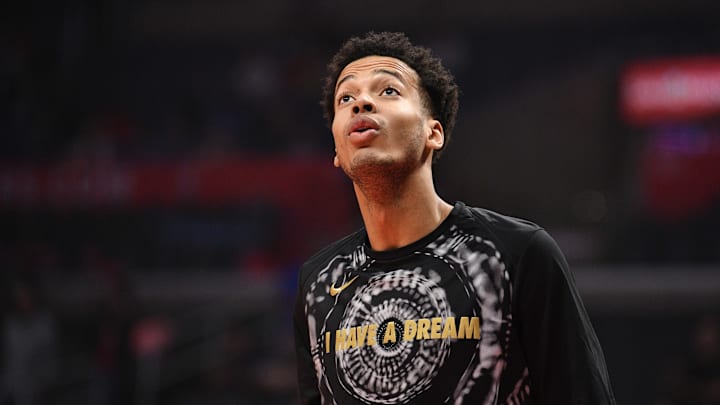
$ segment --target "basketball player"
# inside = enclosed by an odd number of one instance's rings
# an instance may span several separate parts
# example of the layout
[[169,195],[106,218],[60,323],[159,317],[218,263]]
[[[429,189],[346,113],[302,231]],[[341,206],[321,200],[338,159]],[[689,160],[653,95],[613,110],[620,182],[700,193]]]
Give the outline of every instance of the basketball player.
[[437,195],[433,185],[432,162],[448,143],[458,108],[458,89],[452,76],[428,49],[412,45],[403,33],[371,33],[348,40],[332,59],[324,92],[324,105],[336,145],[334,162],[352,181],[365,227],[325,248],[302,265],[294,320],[301,404],[522,404],[567,405],[615,404],[603,355],[562,253],[546,231],[535,224],[457,202],[450,204]]

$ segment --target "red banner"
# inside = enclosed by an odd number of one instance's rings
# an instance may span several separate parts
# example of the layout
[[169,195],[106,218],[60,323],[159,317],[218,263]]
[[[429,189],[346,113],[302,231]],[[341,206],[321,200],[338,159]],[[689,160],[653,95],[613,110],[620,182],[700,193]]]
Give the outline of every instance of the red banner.
[[105,162],[71,161],[51,166],[11,167],[0,168],[0,206],[11,207],[120,207],[187,204],[200,206],[231,204],[244,201],[265,200],[282,205],[315,205],[331,196],[335,199],[344,200],[350,187],[339,170],[334,168],[329,160],[309,159],[273,158],[227,158],[216,160],[198,160],[175,162],[127,164]]
[[641,62],[630,65],[624,72],[621,79],[621,110],[627,121],[638,126],[660,122],[686,120],[706,117],[720,113],[720,57],[697,58],[669,59]]

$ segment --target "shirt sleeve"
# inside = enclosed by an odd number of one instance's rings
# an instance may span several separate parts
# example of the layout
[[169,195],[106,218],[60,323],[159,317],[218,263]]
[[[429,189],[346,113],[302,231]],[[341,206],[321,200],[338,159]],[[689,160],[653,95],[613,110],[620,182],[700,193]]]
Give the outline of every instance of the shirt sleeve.
[[589,319],[564,256],[555,242],[545,230],[537,230],[531,238],[528,247],[518,262],[515,279],[514,314],[518,327],[518,332],[527,362],[532,392],[538,405],[614,405],[615,403],[601,347]]
[[299,404],[304,405],[320,405],[320,394],[318,388],[318,382],[314,367],[309,339],[308,325],[303,296],[302,289],[298,288],[297,298],[295,303],[294,320],[294,327],[296,359],[298,382],[298,388]]

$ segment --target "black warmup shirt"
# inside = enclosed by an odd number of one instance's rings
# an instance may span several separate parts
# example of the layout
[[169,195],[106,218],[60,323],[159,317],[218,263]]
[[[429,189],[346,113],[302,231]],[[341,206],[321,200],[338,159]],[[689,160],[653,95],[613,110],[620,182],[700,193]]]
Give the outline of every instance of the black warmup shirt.
[[294,323],[301,404],[526,404],[569,405],[614,404],[603,355],[562,253],[548,234],[537,225],[457,202],[448,218],[433,232],[409,246],[379,253],[370,249],[364,229],[333,244],[313,256],[301,267]]

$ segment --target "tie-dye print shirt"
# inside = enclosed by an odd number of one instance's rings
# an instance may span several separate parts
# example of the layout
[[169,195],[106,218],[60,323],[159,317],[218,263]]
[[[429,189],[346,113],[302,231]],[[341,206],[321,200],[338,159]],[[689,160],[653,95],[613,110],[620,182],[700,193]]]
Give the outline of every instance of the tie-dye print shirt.
[[395,250],[376,252],[370,248],[363,229],[329,246],[312,257],[301,267],[294,323],[301,404],[585,404],[614,404],[603,355],[565,260],[552,238],[537,225],[457,202],[448,218],[434,231],[413,244]]

